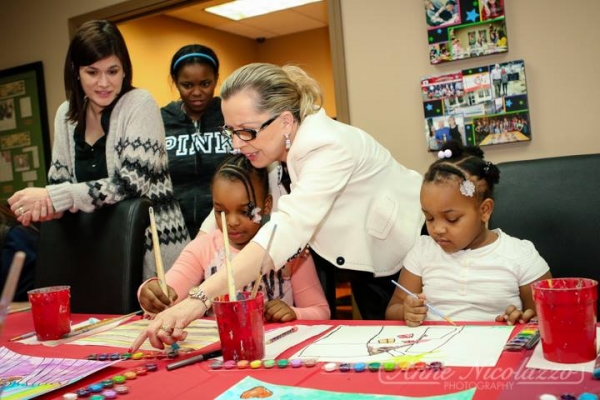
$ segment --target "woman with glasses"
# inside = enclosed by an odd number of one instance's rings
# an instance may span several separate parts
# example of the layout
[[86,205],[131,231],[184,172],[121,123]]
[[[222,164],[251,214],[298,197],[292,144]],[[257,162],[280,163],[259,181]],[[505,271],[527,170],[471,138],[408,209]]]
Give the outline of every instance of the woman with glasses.
[[[384,313],[394,288],[390,280],[397,277],[405,256],[419,235],[424,221],[419,202],[419,194],[422,178],[419,174],[400,165],[382,145],[362,130],[339,122],[327,116],[321,105],[322,96],[319,84],[298,67],[256,63],[239,68],[224,82],[220,93],[225,124],[222,132],[231,136],[234,149],[245,155],[254,167],[261,168],[279,160],[291,177],[291,192],[280,197],[277,209],[253,239],[232,261],[236,287],[240,288],[256,279],[258,273],[280,268],[309,244],[318,269],[329,274],[339,268],[349,271],[354,296],[363,319],[384,319]],[[135,348],[147,338],[156,348],[184,338],[181,329],[171,336],[160,327],[185,327],[194,319],[204,314],[215,296],[227,293],[227,277],[224,269],[203,282],[188,299],[158,314],[156,319],[134,343]],[[269,262],[264,271],[260,271],[262,260],[275,224],[277,229],[267,258]]]

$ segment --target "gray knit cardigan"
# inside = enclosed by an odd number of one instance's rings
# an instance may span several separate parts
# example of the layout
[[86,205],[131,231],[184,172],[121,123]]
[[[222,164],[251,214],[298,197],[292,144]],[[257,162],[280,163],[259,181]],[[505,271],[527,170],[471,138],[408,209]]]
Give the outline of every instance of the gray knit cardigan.
[[[168,158],[165,149],[165,134],[159,108],[152,96],[145,90],[133,89],[119,99],[112,112],[106,142],[106,157],[108,177],[94,181],[84,182],[77,182],[74,169],[75,149],[74,131],[76,125],[67,121],[68,102],[64,102],[58,109],[55,119],[54,142],[52,152],[52,160],[48,176],[49,185],[46,187],[56,211],[91,212],[97,208],[116,203],[124,199],[145,196],[152,200],[165,271],[169,269],[189,240],[188,234],[179,205],[173,195],[172,184],[168,170]],[[144,280],[156,275],[156,269],[152,246],[150,226],[146,230],[146,251],[144,261]]]

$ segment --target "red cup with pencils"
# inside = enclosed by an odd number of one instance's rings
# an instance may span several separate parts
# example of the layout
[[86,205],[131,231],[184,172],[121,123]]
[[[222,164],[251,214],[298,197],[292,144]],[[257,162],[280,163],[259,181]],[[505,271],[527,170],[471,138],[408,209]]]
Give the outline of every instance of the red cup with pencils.
[[258,293],[253,299],[250,292],[240,292],[236,301],[229,301],[229,295],[220,296],[213,303],[213,309],[215,314],[224,360],[232,360],[236,361],[245,360],[252,361],[262,359],[265,354],[264,321],[264,304],[263,293]]
[[39,341],[52,340],[56,340],[60,339],[71,330],[70,323],[70,286],[52,286],[28,291],[28,295],[31,306],[31,311],[33,318],[35,332]]
[[536,305],[544,359],[559,363],[580,363],[594,360],[597,356],[596,333],[598,282],[592,279],[578,278],[553,278],[532,283],[533,297]]

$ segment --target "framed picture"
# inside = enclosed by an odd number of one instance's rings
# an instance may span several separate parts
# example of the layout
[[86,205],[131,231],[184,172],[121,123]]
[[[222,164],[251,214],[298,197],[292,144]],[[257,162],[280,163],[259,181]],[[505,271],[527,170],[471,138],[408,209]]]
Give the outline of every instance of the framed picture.
[[491,145],[516,142],[526,142],[531,140],[531,133],[526,82],[525,65],[523,59],[467,69],[460,71],[441,75],[424,77],[421,81],[421,88],[423,104],[425,137],[429,151],[438,151],[445,141],[457,140],[466,145]]
[[[424,0],[425,15],[426,19],[430,59],[430,64],[435,64],[487,55],[508,52],[508,40],[506,30],[504,8],[504,0],[481,0],[477,1],[459,0]],[[448,50],[442,52],[442,48]]]
[[42,62],[37,62],[0,71],[0,201],[6,201],[15,191],[30,186],[42,187],[46,185],[50,156],[50,139]]

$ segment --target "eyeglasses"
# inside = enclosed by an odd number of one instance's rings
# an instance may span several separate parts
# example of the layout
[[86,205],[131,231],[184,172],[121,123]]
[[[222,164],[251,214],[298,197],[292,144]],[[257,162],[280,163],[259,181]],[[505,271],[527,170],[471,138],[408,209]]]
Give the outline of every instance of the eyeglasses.
[[233,138],[234,133],[238,138],[244,141],[250,141],[255,139],[259,132],[265,129],[281,115],[281,113],[271,118],[262,124],[258,129],[246,128],[234,130],[234,129],[226,125],[221,127],[221,133],[229,138]]

